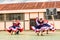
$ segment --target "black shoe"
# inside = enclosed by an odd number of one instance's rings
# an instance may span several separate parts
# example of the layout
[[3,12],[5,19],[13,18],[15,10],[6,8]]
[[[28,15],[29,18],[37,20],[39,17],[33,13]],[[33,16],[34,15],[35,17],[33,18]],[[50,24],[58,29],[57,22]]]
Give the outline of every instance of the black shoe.
[[36,34],[39,36],[39,33]]
[[43,34],[40,35],[43,36]]
[[14,34],[19,34],[19,31],[18,31]]
[[52,30],[51,28],[50,31]]

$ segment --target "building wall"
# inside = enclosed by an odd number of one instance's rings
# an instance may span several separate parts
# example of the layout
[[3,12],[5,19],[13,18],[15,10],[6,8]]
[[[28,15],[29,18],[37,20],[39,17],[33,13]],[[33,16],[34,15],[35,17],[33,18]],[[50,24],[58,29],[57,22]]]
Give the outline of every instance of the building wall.
[[[43,18],[44,18],[44,13],[42,12],[34,12],[36,13],[32,12],[28,13],[30,12],[26,13],[25,14],[25,21],[20,21],[21,25],[22,28],[23,26],[25,30],[30,30],[30,19],[35,19],[36,17]],[[60,21],[59,20],[55,20],[54,22],[55,26],[56,29],[60,29]],[[6,28],[7,28],[12,25],[12,21],[6,21]],[[4,22],[0,22],[0,30],[4,30]],[[49,23],[53,23],[53,21],[51,20],[49,20]],[[57,25],[57,23],[58,23],[58,24]]]
[[30,12],[30,19],[34,19],[34,18],[38,17],[38,12]]
[[30,19],[29,18],[30,14],[31,13],[27,12],[25,14],[25,22],[24,20],[25,23],[24,24],[25,30],[29,30],[30,29],[30,25],[29,22],[30,24]]
[[[43,18],[44,18],[44,12],[47,10],[43,11],[45,10],[39,10],[43,12],[23,12],[25,13],[24,17],[24,21],[20,21],[22,28],[23,26],[25,30],[30,30],[30,19],[35,19],[36,17]],[[60,29],[60,20],[55,20],[54,25],[55,23],[55,27],[56,29]],[[6,21],[6,28],[7,28],[12,25],[12,21]],[[4,30],[4,22],[0,22],[0,30]],[[49,20],[49,23],[53,23],[53,21],[51,20]],[[59,11],[60,11],[60,9],[56,9]],[[19,13],[21,12],[17,12],[15,13]],[[10,13],[10,12],[9,11],[9,13]]]
[[8,21],[7,23],[6,21],[6,28],[10,28],[8,27],[12,26],[12,21]]
[[25,21],[25,30],[30,30],[30,22],[29,21]]
[[[53,26],[57,29],[60,29],[60,21],[59,20],[55,20],[54,23],[55,26]],[[51,20],[48,22],[53,24],[53,21]]]
[[44,18],[44,13],[43,12],[39,12],[39,18]]
[[3,30],[4,28],[4,22],[0,22],[0,30]]
[[54,24],[55,22],[55,27],[56,29],[60,29],[60,21],[55,21]]

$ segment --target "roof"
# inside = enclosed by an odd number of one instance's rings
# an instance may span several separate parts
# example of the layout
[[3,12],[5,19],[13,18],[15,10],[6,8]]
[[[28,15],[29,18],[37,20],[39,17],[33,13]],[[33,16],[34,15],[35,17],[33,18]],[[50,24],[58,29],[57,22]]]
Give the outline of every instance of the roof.
[[7,4],[0,4],[0,10],[17,10],[30,9],[39,9],[52,8],[60,8],[60,1],[56,1],[58,2],[35,2],[23,3],[19,3]]

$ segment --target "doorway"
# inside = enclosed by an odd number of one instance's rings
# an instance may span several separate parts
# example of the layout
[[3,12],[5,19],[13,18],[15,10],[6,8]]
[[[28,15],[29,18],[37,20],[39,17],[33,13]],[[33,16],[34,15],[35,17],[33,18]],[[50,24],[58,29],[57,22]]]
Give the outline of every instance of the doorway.
[[31,29],[32,31],[31,26],[35,26],[36,24],[35,19],[30,19],[30,31]]

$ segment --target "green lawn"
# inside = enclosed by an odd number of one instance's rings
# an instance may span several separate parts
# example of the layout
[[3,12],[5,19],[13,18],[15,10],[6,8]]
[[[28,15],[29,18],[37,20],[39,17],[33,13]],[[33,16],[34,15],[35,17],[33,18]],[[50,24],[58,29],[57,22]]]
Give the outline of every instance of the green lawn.
[[38,36],[37,36],[35,32],[31,31],[25,31],[21,33],[18,35],[11,35],[7,32],[1,31],[0,34],[0,40],[60,40],[60,32],[59,31],[57,32],[49,32],[49,34],[44,33],[44,36],[40,36],[42,35]]

